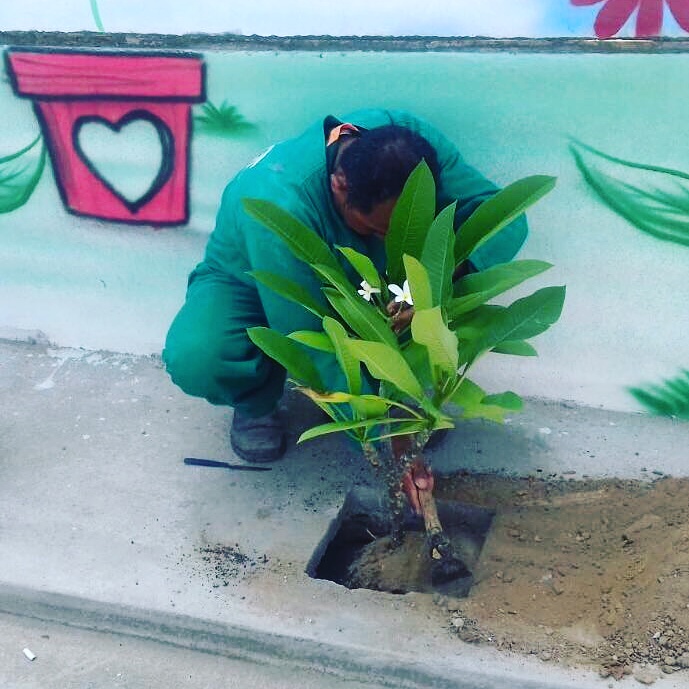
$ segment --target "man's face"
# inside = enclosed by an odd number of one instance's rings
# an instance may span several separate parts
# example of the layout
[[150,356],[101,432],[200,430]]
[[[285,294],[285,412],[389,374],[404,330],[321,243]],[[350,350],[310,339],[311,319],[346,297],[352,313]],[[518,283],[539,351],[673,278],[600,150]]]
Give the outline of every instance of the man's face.
[[384,239],[388,231],[391,216],[397,199],[391,199],[373,207],[369,213],[364,213],[345,204],[342,213],[343,218],[348,227],[357,234],[364,237],[374,236],[380,239]]
[[351,206],[348,202],[347,184],[344,175],[339,171],[331,175],[331,188],[334,201],[336,206],[346,225],[357,234],[364,237],[374,236],[382,240],[387,235],[390,220],[397,198],[393,198],[378,204],[369,212],[365,213]]

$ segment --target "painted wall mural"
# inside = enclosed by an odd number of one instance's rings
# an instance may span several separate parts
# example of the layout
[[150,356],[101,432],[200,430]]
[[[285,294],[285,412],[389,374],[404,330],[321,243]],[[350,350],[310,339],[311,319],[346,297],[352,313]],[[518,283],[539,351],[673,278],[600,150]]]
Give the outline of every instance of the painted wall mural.
[[346,12],[333,12],[331,6],[318,0],[257,0],[239,3],[225,3],[214,0],[166,0],[163,12],[159,1],[153,0],[126,1],[118,0],[71,0],[57,4],[52,0],[32,0],[28,3],[4,5],[0,29],[11,30],[129,32],[169,34],[204,33],[226,33],[288,36],[299,35],[368,36],[374,35],[419,36],[557,37],[566,36],[630,37],[681,36],[689,30],[689,0],[505,0],[427,0],[422,5],[412,0],[372,3],[367,0],[349,0]]
[[[521,257],[539,256],[554,264],[551,280],[568,285],[568,299],[559,327],[543,337],[537,362],[499,363],[477,373],[486,387],[518,385],[525,394],[686,417],[689,358],[689,313],[686,306],[689,234],[689,178],[680,141],[689,140],[689,100],[672,96],[685,89],[689,55],[631,55],[494,53],[256,52],[212,50],[199,55],[182,52],[41,50],[4,48],[6,80],[0,80],[0,102],[5,120],[0,139],[0,329],[42,330],[57,345],[138,353],[159,353],[168,326],[183,300],[187,275],[202,256],[226,182],[273,143],[297,135],[318,119],[373,105],[406,109],[431,122],[456,143],[467,161],[502,186],[533,173],[558,176],[557,189],[529,214],[530,234]],[[112,67],[71,84],[63,58],[78,58],[76,74],[92,74],[94,53]],[[356,88],[342,88],[344,74],[358,74]],[[161,68],[180,64],[169,72],[194,77],[168,80]],[[154,79],[145,68],[149,59],[161,60]],[[170,221],[169,230],[152,231]]]
[[[163,225],[185,224],[189,216],[189,152],[191,128],[191,104],[205,101],[203,60],[199,55],[178,53],[143,53],[36,50],[15,48],[6,51],[7,70],[16,95],[31,99],[42,130],[42,143],[49,152],[61,198],[69,212],[124,223]],[[5,212],[25,202],[38,181],[43,166],[40,162],[32,173],[24,172],[23,192],[15,191],[15,202],[3,204]],[[128,174],[118,176],[111,171],[112,161],[117,165],[124,163]],[[19,158],[30,151],[36,142],[15,157]]]
[[[29,144],[15,153],[0,157],[0,213],[8,213],[17,209],[27,202],[41,178],[46,160],[46,149],[43,143],[43,137],[39,135]],[[37,149],[39,151],[38,156],[34,155]]]
[[[629,161],[607,154],[579,141],[574,141],[570,147],[577,166],[589,186],[602,202],[632,225],[651,236],[663,241],[689,247],[689,174],[681,171],[660,166]],[[683,369],[678,376],[651,385],[630,387],[629,391],[646,409],[656,414],[676,418],[689,419],[689,371]],[[653,293],[647,296],[653,300]]]
[[594,6],[601,6],[595,20],[594,27],[595,35],[600,38],[610,38],[616,35],[632,17],[636,14],[634,34],[637,37],[650,37],[662,35],[663,31],[665,6],[674,19],[682,30],[689,31],[689,2],[685,0],[570,0],[573,5],[579,7]]

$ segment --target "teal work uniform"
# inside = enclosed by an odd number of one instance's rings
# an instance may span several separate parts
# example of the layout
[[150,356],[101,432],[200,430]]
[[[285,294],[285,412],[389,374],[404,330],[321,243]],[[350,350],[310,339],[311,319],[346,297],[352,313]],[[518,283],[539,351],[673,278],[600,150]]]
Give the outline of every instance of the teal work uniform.
[[[215,227],[209,239],[204,259],[189,276],[186,302],[171,325],[162,357],[174,382],[188,394],[205,398],[211,403],[234,406],[249,416],[258,417],[273,411],[283,393],[285,370],[262,353],[247,337],[246,327],[265,325],[286,334],[298,330],[321,330],[320,320],[304,308],[275,294],[248,275],[248,271],[263,270],[286,276],[308,289],[320,302],[325,303],[318,281],[308,266],[295,258],[281,239],[243,212],[242,198],[262,198],[279,205],[315,231],[330,247],[349,246],[370,257],[382,273],[384,266],[384,244],[379,238],[358,236],[344,224],[332,201],[326,142],[329,130],[341,121],[329,117],[314,124],[299,137],[277,144],[236,175],[224,191]],[[435,128],[407,112],[373,109],[350,113],[341,120],[366,129],[392,124],[410,128],[425,137],[437,152],[439,161],[438,210],[457,200],[456,227],[466,219],[482,201],[496,193],[497,187],[464,162],[456,147]],[[523,215],[469,257],[476,271],[512,259],[526,238],[527,228]],[[328,390],[344,389],[341,374],[332,355],[305,348],[305,354],[316,362]],[[342,263],[355,285],[359,282],[346,262]]]

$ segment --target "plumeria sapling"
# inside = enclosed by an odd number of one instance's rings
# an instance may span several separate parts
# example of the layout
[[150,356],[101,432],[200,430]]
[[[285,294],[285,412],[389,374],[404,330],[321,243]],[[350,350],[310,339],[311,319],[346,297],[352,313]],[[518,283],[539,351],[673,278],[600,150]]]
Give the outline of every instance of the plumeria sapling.
[[[366,458],[379,469],[387,486],[392,542],[400,540],[403,532],[404,485],[412,502],[423,514],[435,570],[454,578],[467,569],[455,555],[439,521],[432,496],[432,479],[408,480],[412,477],[432,477],[422,451],[432,432],[453,427],[455,418],[482,418],[501,422],[505,414],[520,410],[522,400],[512,391],[489,395],[467,376],[476,360],[490,353],[532,356],[537,352],[526,340],[546,331],[560,316],[566,288],[545,287],[506,306],[487,303],[495,297],[551,267],[550,263],[534,260],[511,261],[453,280],[458,265],[554,187],[554,177],[534,176],[517,181],[481,204],[456,232],[454,226],[454,203],[435,215],[436,191],[430,168],[423,160],[410,176],[396,204],[385,240],[387,275],[380,275],[368,257],[348,247],[336,247],[362,279],[360,290],[350,282],[337,254],[313,231],[275,205],[256,199],[243,199],[246,211],[283,239],[294,255],[312,267],[327,305],[284,276],[254,272],[255,278],[287,299],[298,302],[321,320],[321,331],[303,331],[287,336],[263,326],[247,329],[252,341],[287,370],[290,379],[332,419],[302,433],[299,442],[334,432],[343,432],[359,443]],[[304,346],[328,353],[343,375],[343,388],[327,390],[317,366],[304,353]],[[389,296],[411,316],[411,328],[395,329],[396,314],[381,302]],[[366,394],[364,382],[374,380],[376,393]]]

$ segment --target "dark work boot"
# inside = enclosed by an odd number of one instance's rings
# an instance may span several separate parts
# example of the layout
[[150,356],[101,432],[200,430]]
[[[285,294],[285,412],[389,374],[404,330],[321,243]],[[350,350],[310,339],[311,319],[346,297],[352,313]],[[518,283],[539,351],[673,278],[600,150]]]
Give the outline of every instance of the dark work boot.
[[252,418],[235,409],[230,434],[231,446],[236,455],[245,461],[257,463],[277,461],[284,455],[286,447],[286,436],[284,426],[276,410],[264,416]]

